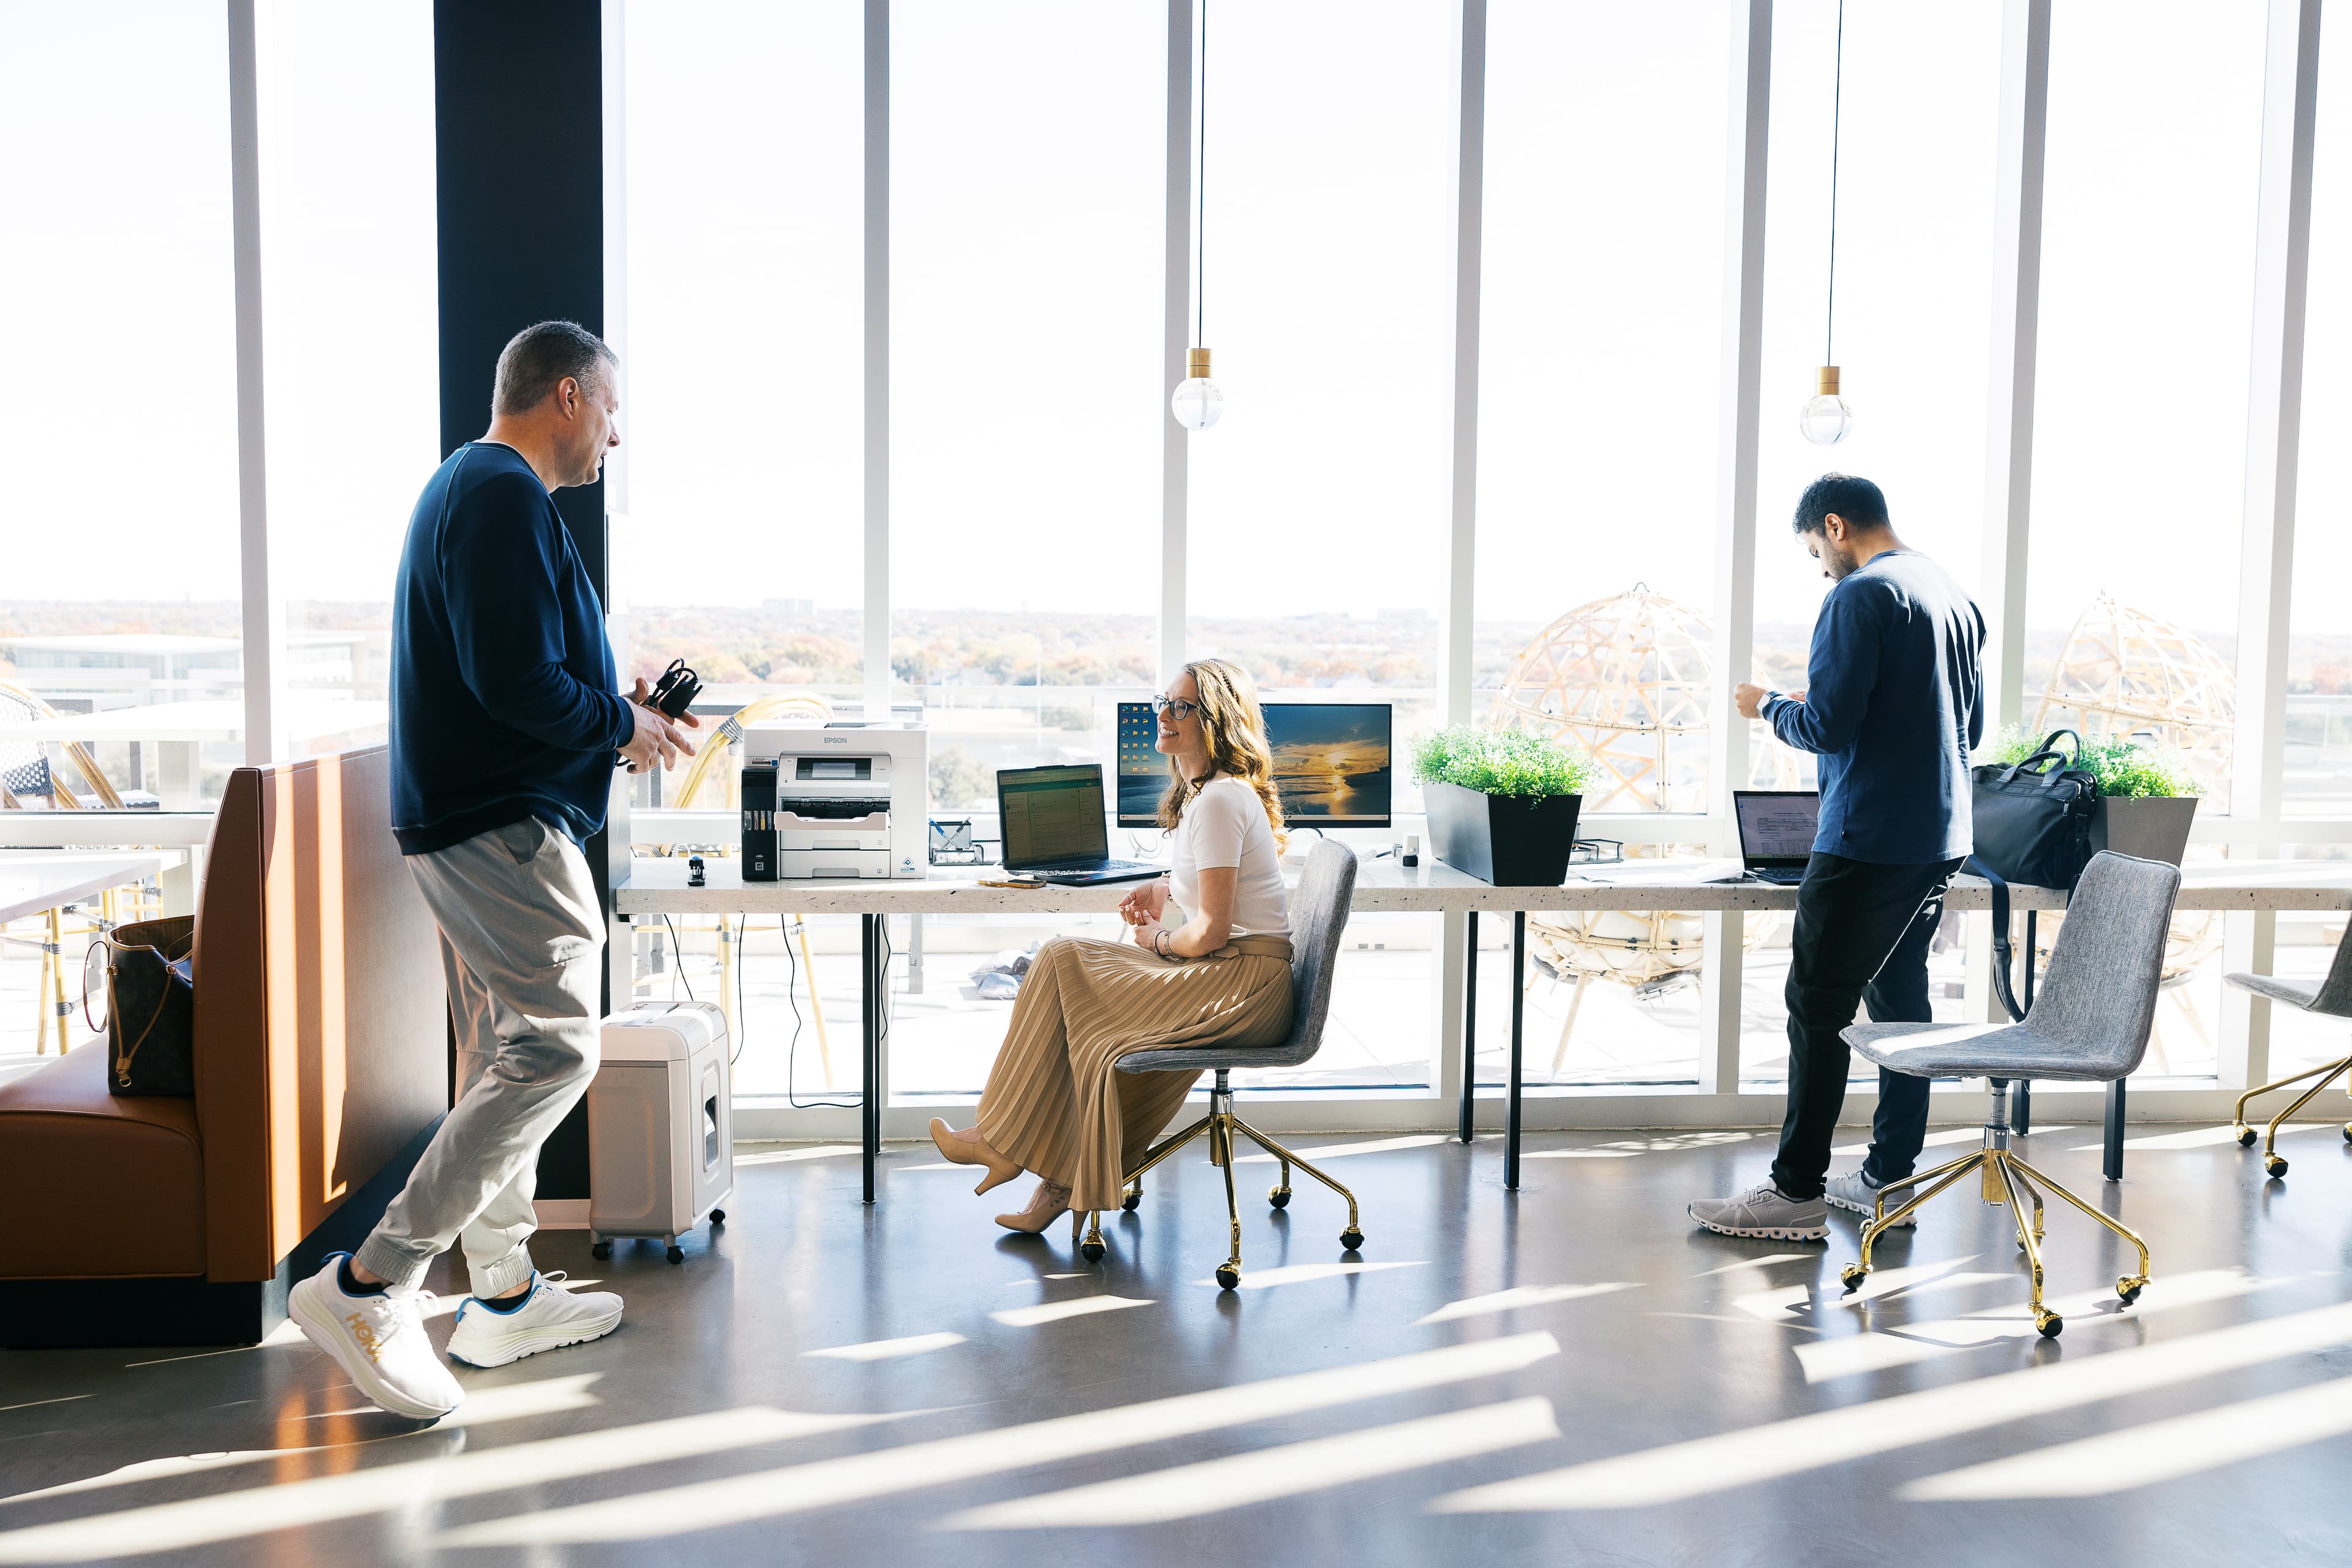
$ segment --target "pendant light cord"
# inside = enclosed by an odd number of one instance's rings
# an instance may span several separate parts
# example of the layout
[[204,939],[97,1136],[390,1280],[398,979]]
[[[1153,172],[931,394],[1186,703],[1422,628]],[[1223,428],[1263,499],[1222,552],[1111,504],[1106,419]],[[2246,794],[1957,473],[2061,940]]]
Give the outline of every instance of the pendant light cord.
[[1204,346],[1205,248],[1206,80],[1208,0],[1199,0],[1201,10],[1199,72],[1200,82],[1199,184],[1196,194],[1196,326],[1194,346]]
[[1839,160],[1842,126],[1842,89],[1843,0],[1839,0],[1836,27],[1835,66],[1833,76],[1832,148],[1832,181],[1830,190],[1830,214],[1827,301],[1825,310],[1825,346],[1822,364],[1834,365],[1833,337]]

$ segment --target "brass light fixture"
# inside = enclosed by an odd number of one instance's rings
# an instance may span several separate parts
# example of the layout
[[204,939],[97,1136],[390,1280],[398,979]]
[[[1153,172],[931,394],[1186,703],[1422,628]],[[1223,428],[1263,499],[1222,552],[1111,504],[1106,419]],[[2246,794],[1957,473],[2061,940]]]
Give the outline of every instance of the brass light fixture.
[[1840,135],[1842,131],[1842,84],[1843,0],[1839,0],[1835,73],[1833,79],[1832,148],[1830,216],[1828,282],[1823,363],[1819,372],[1817,395],[1806,403],[1800,414],[1799,427],[1805,438],[1818,445],[1834,445],[1845,438],[1854,425],[1851,411],[1840,395],[1840,371],[1834,361],[1833,343],[1836,222]]
[[[1211,379],[1211,350],[1204,346],[1192,346],[1188,355],[1188,377],[1172,391],[1170,405],[1172,416],[1187,429],[1198,431],[1212,427],[1223,415],[1223,396]],[[1203,337],[1205,281],[1204,244],[1205,226],[1207,0],[1202,0],[1199,49],[1201,95],[1198,184],[1196,188],[1195,344]]]

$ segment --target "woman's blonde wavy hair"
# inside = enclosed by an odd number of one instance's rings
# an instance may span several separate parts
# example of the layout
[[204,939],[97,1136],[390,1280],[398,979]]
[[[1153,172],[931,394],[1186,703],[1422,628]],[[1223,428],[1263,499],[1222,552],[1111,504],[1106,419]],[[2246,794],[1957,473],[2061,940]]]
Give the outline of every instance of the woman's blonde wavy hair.
[[1159,805],[1159,821],[1163,829],[1174,830],[1187,803],[1213,777],[1222,773],[1245,781],[1260,797],[1279,853],[1288,843],[1286,821],[1273,779],[1273,763],[1261,706],[1252,677],[1240,666],[1220,658],[1187,662],[1182,671],[1194,679],[1211,773],[1199,779],[1186,779],[1177,758],[1170,756],[1171,785]]

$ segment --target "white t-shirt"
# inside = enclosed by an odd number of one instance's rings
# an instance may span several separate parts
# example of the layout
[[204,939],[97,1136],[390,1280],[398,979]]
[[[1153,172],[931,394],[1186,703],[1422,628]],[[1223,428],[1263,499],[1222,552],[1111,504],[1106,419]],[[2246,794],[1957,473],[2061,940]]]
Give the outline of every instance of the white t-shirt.
[[1237,873],[1231,924],[1233,935],[1289,935],[1287,910],[1278,850],[1264,807],[1253,787],[1238,778],[1219,775],[1186,804],[1171,841],[1171,897],[1187,917],[1199,910],[1200,870],[1205,868],[1234,868]]

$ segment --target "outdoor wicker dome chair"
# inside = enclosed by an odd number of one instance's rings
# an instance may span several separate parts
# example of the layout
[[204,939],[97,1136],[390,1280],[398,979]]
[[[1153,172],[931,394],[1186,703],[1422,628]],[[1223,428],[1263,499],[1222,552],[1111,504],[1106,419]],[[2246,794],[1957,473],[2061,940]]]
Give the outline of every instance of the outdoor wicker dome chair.
[[[2104,851],[2093,858],[2071,899],[2045,980],[2023,1022],[2011,1026],[1918,1023],[1854,1024],[1843,1031],[1843,1038],[1867,1060],[1897,1072],[1927,1078],[1985,1077],[1991,1100],[1981,1149],[1933,1170],[1886,1184],[1862,1237],[1861,1258],[1841,1273],[1847,1290],[1856,1289],[1870,1271],[1873,1245],[1889,1227],[1976,1170],[1985,1203],[2009,1205],[2031,1268],[2031,1308],[2040,1333],[2055,1338],[2063,1320],[2043,1305],[2043,1187],[2133,1245],[2139,1257],[2138,1271],[2116,1279],[2116,1294],[2128,1306],[2149,1281],[2149,1254],[2139,1237],[2024,1162],[2010,1150],[2009,1083],[2017,1079],[2117,1080],[2140,1065],[2151,1031],[2171,916],[2182,873],[2175,866]],[[1886,1193],[1922,1186],[1927,1189],[1889,1212]],[[2033,1210],[2030,1225],[2018,1206],[2021,1190]]]
[[[2280,1004],[2321,1016],[2352,1018],[2352,926],[2348,926],[2324,979],[2314,984],[2249,973],[2230,973],[2224,977],[2230,984]],[[2269,1123],[2264,1149],[2266,1175],[2277,1179],[2288,1171],[2288,1162],[2277,1154],[2275,1144],[2280,1127],[2294,1113],[2352,1065],[2351,1055],[2247,1090],[2236,1100],[2232,1125],[2242,1146],[2252,1146],[2256,1135],[2245,1120],[2246,1106],[2253,1098],[2315,1076],[2317,1081],[2278,1113]],[[2352,1142],[2352,1121],[2342,1129],[2347,1142]]]
[[[1214,1271],[1220,1288],[1230,1290],[1238,1286],[1242,1268],[1241,1233],[1233,1168],[1234,1133],[1247,1137],[1280,1163],[1280,1177],[1267,1196],[1274,1208],[1288,1206],[1290,1168],[1295,1164],[1346,1199],[1349,1213],[1339,1245],[1352,1254],[1363,1245],[1357,1200],[1347,1187],[1234,1114],[1231,1070],[1301,1065],[1317,1055],[1328,1017],[1333,973],[1349,914],[1359,864],[1353,852],[1333,842],[1319,841],[1309,856],[1291,900],[1294,1014],[1291,1031],[1286,1041],[1272,1047],[1213,1046],[1139,1050],[1118,1058],[1120,1073],[1214,1070],[1209,1114],[1155,1146],[1128,1175],[1122,1207],[1131,1213],[1140,1203],[1142,1174],[1206,1132],[1212,1163],[1223,1171],[1231,1238],[1230,1258]],[[1087,1227],[1079,1250],[1091,1262],[1105,1251],[1098,1214],[1073,1213],[1074,1238],[1082,1222]]]

